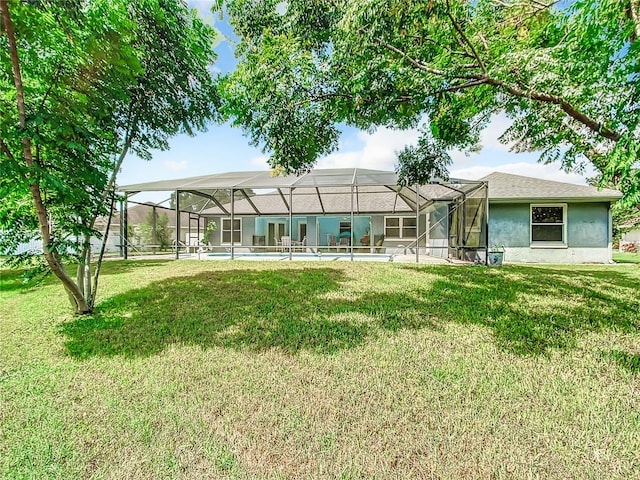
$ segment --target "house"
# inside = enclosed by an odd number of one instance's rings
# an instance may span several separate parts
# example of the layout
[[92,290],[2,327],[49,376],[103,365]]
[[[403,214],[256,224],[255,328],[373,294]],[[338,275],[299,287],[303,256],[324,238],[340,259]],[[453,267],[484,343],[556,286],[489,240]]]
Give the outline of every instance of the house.
[[638,217],[630,220],[619,226],[622,230],[619,243],[619,252],[640,252],[640,217]]
[[270,172],[234,172],[119,187],[122,192],[165,191],[199,193],[210,201],[210,206],[200,211],[198,215],[216,223],[219,229],[209,235],[210,250],[231,251],[240,248],[259,254],[287,250],[289,255],[304,250],[358,254],[394,254],[400,252],[484,262],[492,245],[505,250],[505,262],[568,263],[611,262],[611,222],[610,205],[621,196],[619,192],[501,173],[493,173],[478,181],[454,179],[417,186],[398,186],[396,173],[355,168],[316,170],[297,176],[272,176]]
[[622,196],[618,191],[587,186],[564,183],[504,173],[495,172],[481,179],[488,183],[489,212],[489,246],[504,246],[504,259],[509,262],[559,263],[608,263],[612,261],[612,221],[610,205]]
[[[175,210],[151,203],[137,203],[131,202],[127,207],[126,219],[129,245],[137,250],[152,248],[157,248],[163,244],[170,245],[174,244],[176,227]],[[109,238],[107,251],[116,251],[122,243],[121,230],[124,219],[121,212],[117,211],[112,217],[109,232]],[[179,239],[181,243],[186,244],[189,240],[189,227],[194,225],[196,215],[185,212],[180,212],[180,230]],[[101,231],[105,230],[107,218],[101,216],[96,223],[96,227]],[[193,231],[195,236],[198,229],[194,227]]]

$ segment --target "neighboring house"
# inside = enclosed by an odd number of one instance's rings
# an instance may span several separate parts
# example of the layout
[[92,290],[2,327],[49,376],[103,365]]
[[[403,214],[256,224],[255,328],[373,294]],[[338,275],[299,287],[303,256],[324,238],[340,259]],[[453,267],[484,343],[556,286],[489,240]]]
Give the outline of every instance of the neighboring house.
[[612,221],[610,205],[622,196],[619,191],[538,179],[529,177],[495,172],[483,178],[489,184],[489,246],[503,246],[505,251],[504,260],[510,262],[563,263],[607,263],[612,261]]
[[[149,221],[152,217],[153,212],[155,211],[158,219],[161,215],[167,214],[168,245],[175,245],[176,218],[174,210],[158,205],[150,203],[140,204],[133,204],[133,201],[127,209],[128,241],[130,245],[137,247],[146,247],[158,245],[161,241],[151,242],[141,234],[141,226]],[[192,231],[195,237],[197,234],[197,222],[188,212],[181,212],[180,217],[180,241],[186,244],[189,239],[189,232]],[[116,212],[113,216],[111,222],[109,238],[111,243],[117,244],[118,248],[121,243],[120,230],[122,221],[120,212]],[[106,218],[102,218],[98,228],[103,231]]]
[[[249,247],[255,252],[284,250],[282,243],[316,248],[322,251],[348,251],[352,253],[392,253],[415,251],[432,256],[484,261],[488,247],[504,249],[504,260],[508,262],[566,263],[609,263],[612,259],[612,231],[610,207],[621,195],[618,191],[550,181],[501,173],[493,173],[478,181],[453,180],[415,187],[398,187],[396,174],[392,172],[350,168],[345,169],[315,170],[302,176],[272,177],[269,172],[235,172],[125,186],[119,189],[125,192],[151,191],[198,192],[232,191],[244,194],[232,203],[217,201],[214,194],[202,193],[213,205],[199,213],[218,225],[218,230],[209,236],[209,244],[226,252],[232,247]],[[247,194],[248,189],[262,194]]]
[[631,251],[636,252],[640,251],[640,217],[631,220],[620,226],[625,231],[620,235],[619,251]]
[[[129,235],[128,241],[130,246],[138,248],[145,248],[150,247],[140,234],[140,226],[149,221],[150,215],[155,209],[158,216],[167,214],[168,245],[175,245],[175,210],[151,203],[137,204],[132,203],[127,210],[127,220]],[[181,212],[180,219],[180,241],[185,244],[199,244],[204,234],[204,219],[200,219],[200,233],[198,233],[198,215]],[[116,211],[111,220],[105,251],[112,253],[119,252],[122,241],[120,229],[121,223],[121,213]],[[14,253],[19,254],[27,252],[42,253],[42,241],[37,238],[27,243],[20,244]],[[93,253],[99,253],[102,247],[102,238],[91,237],[91,248]],[[95,228],[102,233],[106,232],[107,217],[98,217],[95,224]],[[160,242],[155,242],[154,247]]]

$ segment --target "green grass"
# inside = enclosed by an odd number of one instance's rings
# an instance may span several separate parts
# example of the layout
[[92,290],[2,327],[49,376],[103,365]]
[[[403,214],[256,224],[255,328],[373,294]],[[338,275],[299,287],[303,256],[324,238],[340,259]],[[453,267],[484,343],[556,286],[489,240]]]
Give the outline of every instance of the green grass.
[[17,272],[0,272],[0,478],[196,478],[254,479],[537,478],[637,478],[640,466],[640,269],[636,266],[507,266],[500,268],[382,264],[129,261],[106,263],[97,312],[87,319],[71,316],[61,287],[51,279],[39,288],[25,288]]
[[615,252],[617,253],[613,253],[613,260],[617,263],[640,263],[640,253]]

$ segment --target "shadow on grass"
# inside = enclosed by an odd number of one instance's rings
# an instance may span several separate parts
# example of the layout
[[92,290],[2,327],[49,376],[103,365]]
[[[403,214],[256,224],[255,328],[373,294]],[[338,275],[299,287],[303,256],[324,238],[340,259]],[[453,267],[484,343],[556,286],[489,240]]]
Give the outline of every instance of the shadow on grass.
[[[446,322],[480,325],[490,329],[502,350],[520,354],[543,354],[551,348],[571,348],[581,333],[600,330],[635,331],[640,327],[640,301],[637,294],[637,277],[624,278],[621,272],[591,272],[533,267],[490,269],[484,267],[402,266],[411,278],[394,290],[355,292],[349,291],[344,270],[328,268],[237,270],[215,271],[163,280],[112,298],[99,306],[99,311],[90,318],[79,318],[62,326],[70,355],[80,358],[97,355],[150,356],[173,344],[197,345],[205,348],[216,346],[260,351],[275,347],[292,354],[302,350],[326,354],[357,346],[381,330],[433,328]],[[379,284],[385,281],[374,272],[369,281]]]
[[528,266],[524,267],[504,267],[500,269],[488,269],[484,267],[455,268],[439,267],[432,268],[416,267],[405,267],[432,275],[436,270],[442,276],[432,283],[423,296],[423,308],[437,312],[440,320],[481,325],[490,328],[500,346],[507,351],[520,354],[541,354],[552,348],[566,349],[574,346],[578,336],[586,332],[606,330],[629,332],[637,331],[640,327],[640,300],[637,275],[627,274],[618,270],[602,271],[575,270],[558,268],[538,268]]
[[327,353],[357,345],[366,337],[369,326],[360,322],[330,319],[326,312],[318,312],[318,295],[338,288],[343,274],[338,270],[313,268],[308,270],[236,270],[207,272],[187,277],[179,277],[161,281],[113,298],[99,306],[98,313],[89,318],[80,318],[63,326],[63,333],[67,335],[67,347],[72,356],[111,355],[144,356],[153,354],[174,343],[196,345],[203,347],[218,346],[259,350],[277,347],[289,352],[305,350]]

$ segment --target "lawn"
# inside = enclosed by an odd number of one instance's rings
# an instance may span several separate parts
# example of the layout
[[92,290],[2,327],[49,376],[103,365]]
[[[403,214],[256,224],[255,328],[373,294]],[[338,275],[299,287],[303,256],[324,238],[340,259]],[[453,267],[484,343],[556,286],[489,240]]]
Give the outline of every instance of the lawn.
[[640,253],[616,252],[613,255],[613,260],[617,263],[640,263]]
[[395,264],[119,261],[106,263],[98,311],[88,319],[71,316],[61,287],[51,280],[38,288],[25,288],[16,272],[2,271],[0,306],[0,478],[44,478],[147,479],[160,478],[291,479],[504,478],[587,479],[640,478],[640,266],[506,266],[501,268],[403,265]]

